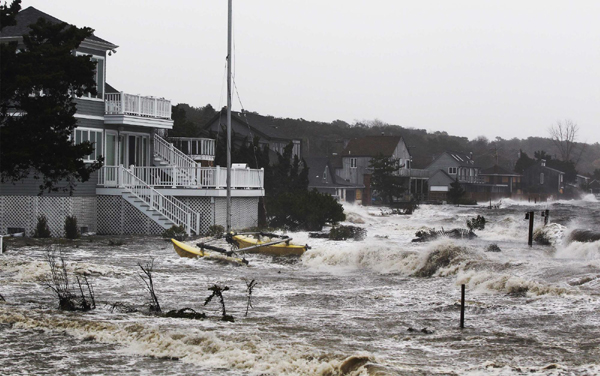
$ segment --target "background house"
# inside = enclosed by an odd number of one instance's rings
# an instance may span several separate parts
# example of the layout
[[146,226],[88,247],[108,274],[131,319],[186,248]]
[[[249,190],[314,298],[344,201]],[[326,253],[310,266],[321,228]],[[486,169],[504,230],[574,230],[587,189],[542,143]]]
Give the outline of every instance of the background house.
[[354,202],[356,199],[356,190],[364,188],[364,185],[354,185],[341,179],[337,178],[333,172],[334,170],[330,163],[330,158],[326,157],[305,157],[304,159],[309,169],[309,182],[308,189],[310,190],[315,189],[321,193],[327,193],[334,197],[340,201],[349,202]]
[[369,205],[371,202],[371,195],[370,176],[372,172],[370,165],[371,159],[379,155],[398,160],[398,169],[396,173],[399,177],[406,178],[408,192],[410,189],[412,180],[415,179],[421,181],[421,190],[428,177],[428,172],[421,170],[413,169],[411,165],[411,156],[402,136],[383,136],[368,136],[361,138],[357,138],[350,140],[340,155],[332,160],[335,171],[337,182],[344,182],[358,187],[365,186],[356,190],[356,200],[361,201],[363,205]]
[[479,175],[480,167],[475,164],[472,153],[467,154],[453,151],[446,151],[435,158],[426,168],[429,172],[430,176],[429,183],[429,199],[434,200],[446,200],[446,194],[450,188],[450,184],[457,180],[468,193],[483,191],[483,187],[479,186],[484,182],[483,178]]
[[557,198],[563,196],[565,187],[564,181],[565,173],[550,167],[546,166],[546,161],[543,159],[533,165],[526,168],[523,172],[522,182],[524,192],[530,196],[533,195],[542,199],[546,199],[550,197]]

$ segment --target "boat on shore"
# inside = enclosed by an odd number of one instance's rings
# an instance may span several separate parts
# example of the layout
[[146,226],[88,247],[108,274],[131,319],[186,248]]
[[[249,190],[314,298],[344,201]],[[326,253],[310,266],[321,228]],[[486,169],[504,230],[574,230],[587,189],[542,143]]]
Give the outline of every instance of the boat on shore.
[[208,252],[204,250],[209,248],[206,246],[199,248],[197,248],[174,239],[171,239],[175,250],[180,257],[193,258],[202,258],[237,265],[248,265],[248,262],[244,258],[233,257],[233,252],[220,249],[216,247],[209,247],[215,252]]
[[247,253],[252,253],[276,256],[300,256],[309,248],[308,245],[296,245],[291,243],[292,238],[285,236],[280,236],[272,234],[257,233],[255,234],[233,234],[228,241],[229,242],[238,248],[238,252]]

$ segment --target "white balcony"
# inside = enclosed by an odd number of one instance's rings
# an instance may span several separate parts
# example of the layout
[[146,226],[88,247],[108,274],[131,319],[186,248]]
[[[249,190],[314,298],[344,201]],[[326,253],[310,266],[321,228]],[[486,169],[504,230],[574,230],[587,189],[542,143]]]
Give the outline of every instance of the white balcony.
[[168,129],[172,128],[173,122],[171,119],[171,101],[166,99],[153,97],[129,94],[122,92],[117,93],[106,93],[105,98],[105,122],[108,124],[125,124],[147,126]]
[[215,140],[206,138],[178,137],[169,137],[168,140],[179,150],[197,162],[202,161],[214,161],[215,155]]
[[[163,194],[170,194],[167,190],[174,190],[173,195],[200,196],[223,196],[226,191],[226,185],[227,169],[223,167],[179,167],[175,166],[161,167],[148,167],[133,167],[129,170],[134,176],[153,188],[160,189]],[[232,195],[257,196],[262,196],[264,191],[264,169],[251,169],[247,168],[239,169],[233,168],[231,172],[231,189],[239,193]],[[119,188],[123,186],[123,178],[120,173],[119,166],[103,166],[99,172],[98,186],[104,188]],[[221,191],[210,194],[206,191]]]

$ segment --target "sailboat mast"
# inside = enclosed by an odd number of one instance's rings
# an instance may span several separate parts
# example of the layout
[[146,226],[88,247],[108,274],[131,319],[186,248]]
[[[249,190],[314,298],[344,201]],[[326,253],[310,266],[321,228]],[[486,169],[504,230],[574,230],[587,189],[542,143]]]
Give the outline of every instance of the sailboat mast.
[[228,233],[231,231],[231,137],[232,139],[231,130],[231,123],[232,89],[231,85],[232,71],[232,0],[228,0],[228,40],[227,63],[227,176],[226,180],[227,186],[227,196],[226,229]]

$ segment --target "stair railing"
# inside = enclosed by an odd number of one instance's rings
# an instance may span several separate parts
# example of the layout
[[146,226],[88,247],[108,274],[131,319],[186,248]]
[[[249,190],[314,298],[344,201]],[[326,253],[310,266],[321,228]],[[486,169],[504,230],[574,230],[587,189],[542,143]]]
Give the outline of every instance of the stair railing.
[[171,143],[162,138],[158,134],[154,134],[154,153],[159,157],[167,161],[169,165],[174,165],[180,167],[187,168],[192,168],[197,166],[197,164],[194,160],[184,153],[178,149]]
[[[171,143],[162,138],[158,134],[154,134],[154,154],[167,162],[170,166],[175,167],[172,172],[176,173],[177,169],[181,169],[187,171],[194,169],[198,166],[194,160],[178,149]],[[195,174],[185,174],[183,181],[187,182],[186,186],[195,184]],[[173,176],[173,181],[177,182],[176,176]]]
[[119,173],[121,185],[125,190],[144,202],[177,225],[183,225],[189,236],[193,232],[198,235],[200,230],[200,214],[196,212],[179,200],[174,197],[169,197],[165,196],[147,184],[139,178],[131,171],[119,165]]

